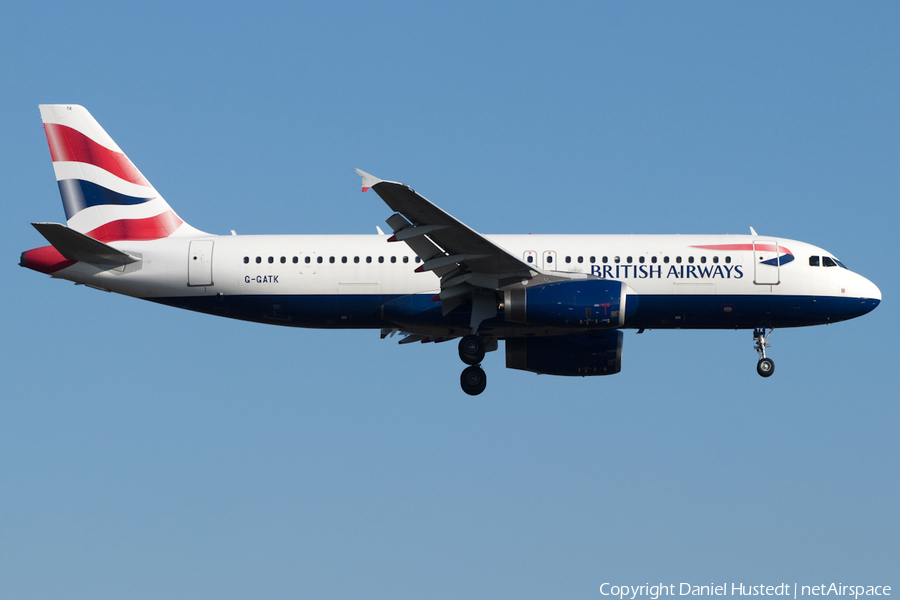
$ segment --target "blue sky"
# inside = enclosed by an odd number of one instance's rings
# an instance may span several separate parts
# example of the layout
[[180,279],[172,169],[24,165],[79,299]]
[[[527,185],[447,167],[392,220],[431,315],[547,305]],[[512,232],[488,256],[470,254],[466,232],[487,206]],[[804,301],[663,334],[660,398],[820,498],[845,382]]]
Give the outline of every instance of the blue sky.
[[[891,248],[896,238],[900,125],[900,7],[896,3],[650,2],[535,4],[297,3],[49,3],[5,7],[0,34],[7,217],[4,221],[0,423],[0,597],[9,598],[559,598],[598,598],[600,584],[714,582],[900,585],[898,438],[897,266]],[[744,233],[755,230],[820,245],[881,287],[885,301],[870,316],[834,326],[776,331],[770,339],[777,370],[768,381],[757,376],[750,331],[626,333],[622,373],[611,378],[555,378],[504,369],[502,352],[487,356],[488,392],[475,399],[460,394],[455,345],[399,346],[374,332],[293,330],[212,318],[81,288],[17,267],[19,252],[45,243],[28,223],[64,219],[36,105],[57,102],[84,104],[183,218],[203,231],[253,233],[368,233],[391,214],[375,194],[361,194],[354,167],[405,183],[483,233]]]

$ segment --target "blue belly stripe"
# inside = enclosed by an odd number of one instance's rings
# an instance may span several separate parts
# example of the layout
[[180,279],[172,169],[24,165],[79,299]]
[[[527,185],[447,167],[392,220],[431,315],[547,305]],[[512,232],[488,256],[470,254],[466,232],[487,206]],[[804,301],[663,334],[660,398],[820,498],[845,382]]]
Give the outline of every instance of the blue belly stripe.
[[[432,294],[402,296],[381,294],[377,295],[264,295],[194,296],[148,299],[155,302],[205,313],[243,320],[298,327],[356,329],[391,327],[401,324],[413,324],[423,327],[467,327],[470,312],[462,307],[443,317],[439,302],[432,302]],[[800,296],[745,295],[640,295],[637,310],[626,318],[625,329],[649,328],[724,329],[767,327],[796,327],[838,322],[860,316],[873,310],[880,302],[876,299]],[[484,323],[482,328],[502,337],[503,331],[522,326],[504,322],[502,315]]]

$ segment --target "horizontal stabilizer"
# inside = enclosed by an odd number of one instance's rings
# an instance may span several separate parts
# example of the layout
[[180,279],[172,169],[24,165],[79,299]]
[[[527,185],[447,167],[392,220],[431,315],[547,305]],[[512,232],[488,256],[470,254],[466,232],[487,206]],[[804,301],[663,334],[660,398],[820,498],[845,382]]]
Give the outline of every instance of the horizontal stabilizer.
[[121,266],[139,261],[139,258],[110,246],[64,225],[56,223],[31,223],[67,260],[78,261],[101,265],[117,265]]

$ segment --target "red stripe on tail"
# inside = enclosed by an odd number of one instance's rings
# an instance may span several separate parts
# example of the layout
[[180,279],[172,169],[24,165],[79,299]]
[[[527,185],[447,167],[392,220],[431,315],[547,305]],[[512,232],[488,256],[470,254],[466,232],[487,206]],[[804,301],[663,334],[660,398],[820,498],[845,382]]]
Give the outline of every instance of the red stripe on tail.
[[168,237],[184,222],[171,210],[159,215],[143,219],[125,219],[109,222],[87,233],[88,236],[105,243],[124,240],[153,240]]
[[103,169],[124,180],[136,184],[150,187],[149,183],[125,155],[102,146],[80,132],[70,127],[58,124],[47,123],[44,126],[53,162],[64,161],[87,163]]

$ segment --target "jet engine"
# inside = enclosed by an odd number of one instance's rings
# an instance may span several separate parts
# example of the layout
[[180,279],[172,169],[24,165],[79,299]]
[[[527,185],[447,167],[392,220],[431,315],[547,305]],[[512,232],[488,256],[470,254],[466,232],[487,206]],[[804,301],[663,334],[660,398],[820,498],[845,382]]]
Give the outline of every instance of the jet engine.
[[636,308],[637,297],[629,286],[617,280],[591,279],[587,280],[572,280],[510,288],[504,291],[503,308],[505,321],[509,322],[548,327],[562,327],[604,329],[621,328],[625,323],[627,298],[629,312],[633,313]]

